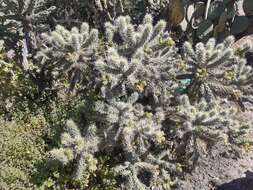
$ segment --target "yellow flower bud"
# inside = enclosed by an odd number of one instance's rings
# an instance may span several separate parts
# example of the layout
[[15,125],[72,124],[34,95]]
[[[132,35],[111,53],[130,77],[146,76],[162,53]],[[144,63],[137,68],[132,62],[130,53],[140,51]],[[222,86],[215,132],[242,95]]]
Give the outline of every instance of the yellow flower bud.
[[175,41],[171,38],[168,38],[167,43],[168,46],[170,47],[175,45]]

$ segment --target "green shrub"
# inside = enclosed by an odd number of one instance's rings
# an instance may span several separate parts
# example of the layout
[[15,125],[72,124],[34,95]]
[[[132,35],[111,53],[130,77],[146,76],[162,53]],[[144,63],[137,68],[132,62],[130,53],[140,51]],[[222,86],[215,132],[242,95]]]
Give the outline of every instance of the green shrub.
[[1,117],[0,124],[0,145],[1,149],[0,156],[0,186],[3,190],[18,189],[34,189],[34,185],[31,180],[32,180],[32,176],[36,171],[36,165],[44,158],[45,152],[45,145],[43,139],[42,140],[44,130],[46,125],[45,120],[41,115],[33,116],[30,115],[28,121],[5,121]]

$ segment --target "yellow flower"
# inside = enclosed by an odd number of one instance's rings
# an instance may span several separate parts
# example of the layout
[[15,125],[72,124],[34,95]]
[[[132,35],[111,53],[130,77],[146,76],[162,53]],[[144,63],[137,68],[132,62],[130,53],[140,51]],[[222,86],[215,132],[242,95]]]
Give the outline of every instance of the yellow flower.
[[163,185],[162,185],[165,190],[169,190],[172,188],[170,187],[174,185],[173,181],[169,178],[170,179],[165,179]]
[[0,59],[4,59],[4,57],[5,57],[3,53],[0,53]]
[[167,43],[168,46],[170,47],[175,45],[175,41],[171,38],[168,38]]
[[97,170],[97,166],[98,162],[97,159],[96,159],[91,155],[89,155],[87,159],[88,164],[89,168],[89,171],[92,172],[96,171]]
[[70,149],[66,149],[64,152],[64,153],[68,159],[68,160],[72,160],[74,157],[73,151]]
[[176,166],[176,171],[180,173],[184,172],[183,171],[182,166],[180,163],[177,163]]
[[144,47],[144,52],[148,54],[152,53],[152,49],[146,45]]
[[175,41],[170,37],[169,38],[165,40],[161,37],[160,39],[159,37],[159,43],[162,45],[166,45],[170,47],[175,45]]
[[177,65],[178,69],[182,71],[185,71],[187,68],[187,64],[186,66],[185,62],[181,61],[183,62],[181,62],[178,64]]
[[166,140],[164,136],[164,134],[161,130],[160,132],[157,132],[156,135],[156,139],[158,143],[161,143],[165,141]]
[[161,36],[159,39],[159,43],[162,45],[166,42],[164,40]]
[[144,90],[146,86],[147,85],[145,81],[140,81],[136,83],[135,82],[135,87],[137,91],[142,93]]
[[79,58],[79,54],[76,52],[71,52],[73,53],[69,52],[65,55],[65,59],[68,61],[74,62],[78,60]]
[[151,118],[153,114],[149,112],[145,112],[145,116],[150,119]]
[[233,80],[235,77],[235,73],[232,71],[227,71],[226,73],[225,71],[224,78],[227,80]]
[[197,78],[202,79],[206,78],[208,75],[207,69],[203,68],[205,69],[197,69],[197,73],[196,74]]
[[251,150],[252,146],[250,143],[246,142],[242,144],[241,147],[245,152],[249,152]]

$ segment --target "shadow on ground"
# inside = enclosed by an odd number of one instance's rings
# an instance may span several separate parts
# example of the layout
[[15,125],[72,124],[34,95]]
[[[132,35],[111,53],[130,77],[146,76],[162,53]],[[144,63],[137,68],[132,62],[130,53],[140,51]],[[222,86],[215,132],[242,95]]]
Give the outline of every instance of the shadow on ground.
[[221,185],[221,186],[216,189],[219,190],[253,190],[253,172],[249,171],[246,171],[245,173],[245,177],[236,179],[229,182]]

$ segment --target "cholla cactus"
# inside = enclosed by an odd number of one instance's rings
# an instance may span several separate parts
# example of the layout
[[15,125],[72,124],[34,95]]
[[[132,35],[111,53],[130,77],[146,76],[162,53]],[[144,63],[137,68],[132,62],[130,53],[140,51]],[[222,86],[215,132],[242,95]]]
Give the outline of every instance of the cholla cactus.
[[75,162],[75,169],[72,176],[76,179],[81,179],[87,177],[88,173],[93,173],[96,169],[97,160],[94,157],[94,153],[98,150],[98,146],[99,140],[96,134],[96,126],[90,125],[87,129],[86,134],[82,137],[81,133],[75,123],[71,120],[69,120],[66,125],[66,132],[62,134],[61,139],[61,148],[51,150],[49,154],[49,159],[52,161],[56,161],[60,162],[64,167],[71,162]]
[[[54,160],[58,161],[64,166],[74,162],[76,167],[73,173],[74,179],[88,178],[90,173],[96,169],[96,160],[94,154],[96,152],[107,152],[113,155],[115,149],[121,149],[124,156],[123,164],[119,164],[115,168],[115,173],[123,177],[126,183],[123,187],[142,189],[153,187],[160,186],[164,183],[172,185],[170,178],[170,173],[176,173],[176,165],[171,162],[172,157],[169,151],[165,151],[161,152],[154,149],[165,143],[164,133],[162,130],[162,122],[164,118],[163,113],[158,110],[152,113],[145,110],[141,104],[135,103],[138,99],[138,94],[134,93],[126,101],[120,100],[112,99],[107,103],[98,101],[95,107],[96,116],[93,116],[98,127],[98,131],[96,134],[95,126],[91,125],[87,130],[84,136],[82,136],[76,125],[71,121],[67,121],[67,128],[66,132],[62,134],[61,143],[61,147],[57,149],[53,149],[50,153],[50,160]],[[149,180],[145,178],[146,174],[151,175]]]
[[[182,63],[178,65],[179,71],[180,74],[176,77],[183,79],[191,79],[191,82],[188,88],[188,93],[191,99],[195,100],[201,97],[205,97],[206,100],[210,100],[214,96],[228,97],[235,101],[240,101],[241,97],[236,97],[237,91],[243,93],[248,93],[245,91],[241,91],[243,85],[247,83],[250,78],[245,79],[245,83],[240,82],[240,85],[235,85],[234,79],[240,77],[247,78],[244,76],[238,76],[242,74],[244,75],[247,73],[240,73],[236,67],[238,68],[237,64],[241,65],[245,62],[244,58],[240,58],[250,49],[250,44],[245,44],[240,47],[240,53],[242,56],[239,56],[237,51],[232,48],[235,39],[231,36],[226,38],[223,43],[216,45],[216,41],[214,39],[210,39],[206,44],[200,43],[196,45],[194,50],[192,46],[189,42],[186,42],[183,47],[184,53],[184,59]],[[242,94],[242,96],[246,96],[246,94]],[[247,66],[247,70],[249,69]]]
[[101,60],[97,61],[95,65],[96,69],[100,71],[101,75],[101,79],[102,87],[101,86],[102,93],[104,97],[114,97],[118,95],[122,95],[126,94],[128,89],[134,85],[134,81],[136,81],[135,77],[135,73],[138,69],[139,64],[140,64],[139,60],[132,60],[131,64],[126,58],[122,57],[119,56],[117,52],[114,48],[110,48],[108,51],[108,58],[109,64]]
[[45,70],[52,73],[53,77],[57,79],[65,73],[69,75],[72,88],[78,82],[88,82],[89,77],[91,76],[90,72],[92,67],[91,68],[91,63],[95,57],[98,44],[98,31],[95,29],[90,29],[88,23],[83,23],[79,29],[75,27],[70,30],[70,31],[62,26],[58,25],[54,31],[50,33],[50,35],[43,33],[44,42],[43,48],[38,52],[37,57],[40,61],[41,65],[39,66],[40,70]]
[[169,152],[166,151],[156,156],[149,154],[143,161],[131,162],[126,161],[124,164],[116,166],[114,169],[116,174],[121,176],[125,179],[124,183],[124,187],[130,189],[135,189],[142,190],[154,188],[168,190],[170,190],[172,186],[178,185],[180,181],[177,179],[172,180],[171,174],[175,174],[179,175],[182,171],[180,164],[171,163],[167,160],[162,160],[166,157],[171,157]]
[[[1,35],[4,39],[7,46],[16,50],[16,58],[18,58],[21,63],[18,65],[22,67],[24,73],[28,74],[28,68],[32,64],[27,60],[30,55],[36,54],[36,50],[38,49],[38,33],[49,30],[49,26],[46,22],[50,14],[54,11],[55,7],[54,6],[46,7],[47,0],[0,0],[0,17],[1,21],[0,25],[1,29]],[[34,72],[30,72],[28,77],[33,80],[35,75]],[[42,81],[36,82],[38,85]]]
[[128,161],[135,160],[139,160],[141,155],[147,152],[153,142],[155,144],[160,144],[165,140],[163,131],[161,129],[161,123],[164,119],[163,113],[159,112],[156,113],[146,112],[141,104],[135,103],[138,98],[138,94],[136,93],[131,95],[126,102],[111,100],[109,104],[106,104],[102,102],[98,102],[96,108],[99,118],[103,118],[102,122],[105,124],[102,124],[108,127],[104,130],[106,146],[108,146],[104,148],[109,148],[117,146],[121,146],[125,152]]
[[107,0],[53,0],[48,3],[57,7],[56,12],[54,16],[57,23],[67,24],[72,26],[76,24],[80,23],[80,21],[85,22],[89,22],[94,27],[102,29],[104,25],[104,22],[109,21],[114,21],[118,16],[123,15],[130,15],[136,25],[147,13],[152,14],[155,18],[162,14],[169,0]]
[[237,140],[231,137],[230,135],[233,131],[237,131],[238,135],[241,132],[245,131],[243,126],[236,117],[236,112],[234,108],[229,108],[224,109],[219,102],[220,101],[215,101],[211,103],[206,102],[202,98],[201,102],[195,105],[191,105],[188,96],[184,95],[180,98],[180,104],[177,109],[179,110],[175,113],[177,120],[176,118],[176,123],[178,123],[179,128],[176,129],[176,137],[180,139],[177,149],[179,155],[188,157],[186,159],[184,158],[189,166],[194,165],[197,161],[198,157],[204,152],[200,152],[200,146],[199,142],[201,141],[208,146],[211,145],[220,140],[222,140],[225,142],[229,142],[234,144]]
[[242,101],[247,101],[251,103],[253,103],[253,68],[250,66],[246,65],[246,60],[240,60],[238,64],[234,66],[234,69],[232,78],[231,85],[233,85],[237,88],[239,95],[238,93],[238,98],[241,98]]
[[[106,15],[108,19],[106,20],[112,21],[116,19],[120,14],[128,14],[132,16],[133,16],[134,20],[136,20],[140,19],[143,15],[143,14],[148,13],[152,14],[154,16],[158,15],[165,7],[168,2],[168,0],[155,0],[157,1],[149,0],[94,0],[95,4],[98,8],[98,10]],[[140,10],[141,6],[146,9]],[[140,11],[138,13],[137,9],[138,10]]]
[[2,40],[0,40],[0,61],[1,65],[7,64],[4,58],[6,57],[4,54],[5,47],[4,46],[4,41]]
[[108,23],[105,24],[108,46],[109,44],[108,55],[104,58],[98,60],[95,64],[95,66],[102,76],[101,82],[104,86],[102,89],[106,92],[108,91],[113,93],[113,96],[119,96],[123,95],[128,91],[136,91],[139,93],[149,93],[153,95],[156,100],[161,96],[162,92],[167,92],[168,95],[172,93],[176,85],[174,81],[174,76],[173,63],[178,61],[179,57],[176,49],[174,45],[176,43],[164,33],[166,24],[165,21],[160,21],[153,27],[151,15],[146,15],[143,21],[143,23],[136,28],[131,22],[131,20],[129,16],[124,17],[122,16],[115,20],[114,24]]
[[[177,165],[172,162],[173,157],[169,150],[167,150],[165,135],[164,131],[162,129],[162,123],[164,120],[164,114],[162,109],[158,109],[150,111],[141,104],[137,102],[139,97],[137,93],[134,93],[125,101],[114,99],[109,100],[109,103],[99,102],[98,101],[95,109],[97,113],[96,120],[103,128],[104,140],[104,146],[99,148],[105,151],[113,154],[113,150],[120,148],[125,159],[125,165],[119,164],[115,169],[116,174],[122,176],[125,180],[125,184],[124,188],[137,189],[144,189],[166,185],[168,190],[173,183],[170,178],[170,174],[178,174]],[[149,179],[145,179],[145,175],[151,176]],[[156,147],[160,147],[158,151]]]
[[[51,159],[60,161],[64,166],[74,162],[77,167],[73,174],[76,179],[86,175],[85,171],[94,170],[95,153],[109,152],[118,161],[110,166],[115,168],[115,172],[124,178],[123,189],[149,189],[153,187],[161,187],[165,189],[170,189],[179,174],[183,172],[183,166],[194,166],[202,152],[201,151],[202,146],[206,149],[218,140],[223,140],[228,143],[238,144],[246,127],[240,123],[235,116],[236,112],[232,109],[224,109],[219,100],[209,102],[214,95],[223,96],[227,95],[231,98],[237,98],[236,101],[250,99],[249,95],[252,91],[252,79],[251,68],[245,65],[243,55],[250,47],[246,45],[236,52],[231,47],[234,41],[232,37],[227,38],[222,44],[218,44],[212,39],[205,45],[201,43],[197,44],[195,51],[189,43],[185,43],[183,61],[174,45],[174,41],[165,32],[165,21],[160,21],[153,27],[152,16],[148,15],[144,18],[142,25],[134,26],[128,16],[121,16],[113,22],[105,25],[107,38],[105,50],[102,55],[96,57],[98,37],[97,30],[90,30],[88,24],[84,23],[80,29],[74,28],[70,31],[61,26],[57,26],[55,31],[48,35],[44,34],[45,46],[37,56],[41,61],[42,67],[59,75],[63,72],[68,72],[74,84],[78,81],[87,83],[82,83],[84,87],[91,88],[96,92],[102,92],[95,102],[93,108],[89,107],[85,113],[89,117],[86,122],[95,124],[88,127],[83,136],[73,122],[67,122],[68,131],[62,135],[61,147],[51,151]],[[177,79],[187,79],[191,84],[185,84],[191,99],[199,98],[198,103],[189,100],[188,95],[181,96],[178,102],[174,94],[178,83]],[[243,94],[236,96],[237,91]],[[88,86],[91,82],[94,86]],[[174,126],[178,127],[173,131]],[[171,102],[172,97],[175,101]]]
[[123,55],[128,58],[138,58],[142,60],[146,56],[151,54],[152,56],[159,55],[160,52],[166,53],[170,48],[174,46],[175,42],[164,34],[166,25],[166,22],[162,20],[158,22],[154,27],[153,24],[153,17],[150,15],[146,15],[143,20],[142,24],[135,26],[131,23],[131,18],[128,16],[121,16],[116,19],[113,23],[108,23],[110,22],[105,23],[106,34],[107,42],[115,48],[117,49],[120,55]]
[[[94,2],[99,11],[104,14],[107,18],[107,20],[112,21],[120,14],[123,14],[124,12],[124,6],[125,2],[122,2],[125,0],[94,0]],[[126,2],[129,3],[130,3],[130,1]]]
[[[34,36],[33,32],[44,31],[47,27],[45,23],[46,20],[55,8],[54,6],[47,8],[46,6],[47,0],[0,0],[0,9],[1,27],[3,31],[2,35],[5,37],[12,36],[11,40],[15,39],[16,40],[26,38],[27,41],[30,34]],[[5,39],[9,40],[10,38]]]
[[[5,46],[4,41],[0,40],[0,63],[1,83],[0,81],[1,87],[3,87],[5,83],[9,83],[13,85],[18,78],[17,74],[15,73],[16,69],[16,66],[13,65],[13,58],[15,55],[14,50],[9,50],[8,52],[5,48]],[[1,94],[2,93],[5,93],[6,90],[2,90]]]
[[140,178],[138,177],[142,174],[146,175],[143,173],[148,172],[150,175],[151,173],[151,178],[157,178],[159,171],[158,171],[156,166],[154,165],[143,162],[138,162],[133,164],[129,162],[125,162],[124,165],[121,165],[117,167],[115,167],[115,173],[122,176],[122,177],[126,178],[126,182],[125,183],[124,188],[132,190],[138,189],[139,190],[145,190],[149,188],[150,187],[142,183]]

